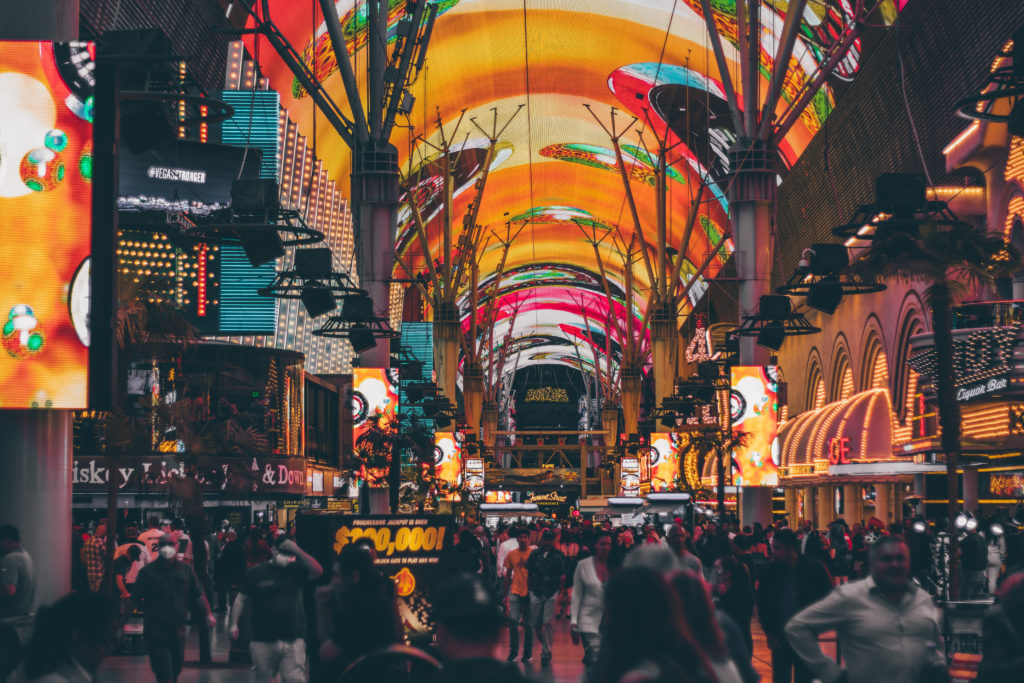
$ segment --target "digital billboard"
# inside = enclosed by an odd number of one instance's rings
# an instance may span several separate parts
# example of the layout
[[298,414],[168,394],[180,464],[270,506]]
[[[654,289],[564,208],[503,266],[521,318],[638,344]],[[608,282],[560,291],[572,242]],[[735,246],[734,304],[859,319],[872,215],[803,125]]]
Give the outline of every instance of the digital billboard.
[[651,492],[663,492],[676,490],[676,481],[680,471],[680,443],[679,436],[674,433],[652,433],[650,437],[651,442],[650,451]]
[[353,444],[358,446],[359,439],[368,429],[373,420],[379,420],[380,424],[387,425],[395,423],[399,398],[398,391],[397,370],[382,368],[354,368],[353,375],[352,407],[353,411]]
[[733,483],[738,486],[777,486],[778,482],[778,370],[777,366],[734,366],[731,370],[730,408],[733,434],[746,433],[747,445],[734,448],[732,455]]
[[622,496],[633,497],[638,497],[640,494],[640,458],[631,456],[620,458],[620,492]]
[[436,432],[434,437],[435,445],[434,449],[435,473],[435,478],[450,491],[456,489],[463,483],[463,464],[462,441],[461,435],[456,432]]
[[87,408],[89,348],[89,319],[93,141],[92,70],[79,71],[78,65],[91,65],[95,49],[92,43],[57,44],[46,42],[0,42],[0,269],[0,318],[3,322],[0,361],[0,408],[45,408],[78,409]]
[[467,458],[465,461],[465,482],[467,491],[473,495],[479,496],[484,493],[485,477],[485,468],[483,458]]

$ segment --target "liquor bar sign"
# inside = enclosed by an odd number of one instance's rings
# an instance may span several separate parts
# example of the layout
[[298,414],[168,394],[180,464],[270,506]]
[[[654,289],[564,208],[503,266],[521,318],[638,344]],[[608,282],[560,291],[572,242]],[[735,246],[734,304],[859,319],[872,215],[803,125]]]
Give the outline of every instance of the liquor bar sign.
[[[247,457],[229,458],[199,458],[193,466],[186,466],[182,459],[169,454],[157,456],[127,456],[119,459],[116,469],[118,490],[122,492],[160,492],[179,478],[195,478],[204,492],[238,495],[275,493],[302,496],[306,491],[305,459],[299,458]],[[72,482],[74,492],[105,492],[110,474],[110,459],[105,456],[78,456],[73,459]]]
[[[967,335],[954,330],[953,355],[953,368],[958,402],[968,402],[1006,391],[1009,387],[1009,376],[1014,369],[1013,353],[1018,341],[1020,324],[1006,327],[997,327],[974,330]],[[908,365],[922,375],[934,378],[938,368],[938,354],[933,340],[927,346],[907,360]]]

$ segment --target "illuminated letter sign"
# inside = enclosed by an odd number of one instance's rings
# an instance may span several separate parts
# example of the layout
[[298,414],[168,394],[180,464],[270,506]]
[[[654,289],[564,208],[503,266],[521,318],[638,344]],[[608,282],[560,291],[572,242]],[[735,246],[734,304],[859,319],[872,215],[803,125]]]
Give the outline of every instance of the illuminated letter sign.
[[849,443],[849,437],[841,436],[830,438],[828,445],[828,460],[830,465],[835,465],[850,464],[851,462],[848,456],[850,452]]

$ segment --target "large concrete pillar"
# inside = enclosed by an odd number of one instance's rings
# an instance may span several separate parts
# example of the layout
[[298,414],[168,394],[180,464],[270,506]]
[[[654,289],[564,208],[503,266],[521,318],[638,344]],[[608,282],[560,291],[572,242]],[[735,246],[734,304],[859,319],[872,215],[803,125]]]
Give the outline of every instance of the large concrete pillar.
[[862,519],[862,503],[860,489],[860,485],[856,484],[845,484],[843,488],[844,511],[843,518],[847,523],[851,527]]
[[875,516],[887,526],[893,522],[892,505],[892,484],[875,484],[876,493],[875,508]]
[[786,488],[784,491],[787,520],[788,525],[792,528],[797,526],[799,522],[798,516],[799,512],[798,496],[800,492],[797,488]]
[[467,426],[469,431],[475,434],[478,439],[481,435],[481,422],[483,406],[484,386],[482,370],[478,364],[467,362],[464,371],[463,393],[464,405]]
[[435,318],[433,323],[434,367],[437,377],[437,383],[444,394],[454,405],[456,398],[456,392],[460,346],[459,341],[461,330],[455,312],[440,308],[434,312]]
[[816,527],[820,528],[824,528],[835,520],[836,516],[834,502],[834,494],[832,486],[825,485],[817,486],[817,492]]
[[4,437],[3,477],[0,481],[0,524],[11,524],[19,529],[23,547],[33,560],[37,585],[36,597],[37,605],[50,604],[69,592],[71,587],[71,473],[72,427],[71,412],[64,410],[25,410],[3,409],[0,413],[0,433]]
[[641,376],[640,369],[632,366],[623,365],[621,369],[622,397],[622,404],[624,423],[624,430],[627,435],[638,433],[638,429],[641,397]]
[[656,405],[660,406],[663,399],[674,394],[675,366],[674,360],[678,334],[673,306],[670,312],[663,309],[655,312],[651,319],[652,369],[654,376],[655,400]]
[[497,404],[491,401],[484,402],[481,422],[482,432],[481,437],[487,448],[492,449],[496,447],[497,434],[499,419],[499,413]]
[[978,501],[979,497],[978,468],[975,466],[964,466],[961,479],[962,487],[962,498],[964,502],[964,511],[974,513],[978,510],[979,505]]
[[743,525],[751,525],[756,522],[766,525],[773,521],[772,508],[772,487],[744,487],[739,495],[740,501],[740,520]]

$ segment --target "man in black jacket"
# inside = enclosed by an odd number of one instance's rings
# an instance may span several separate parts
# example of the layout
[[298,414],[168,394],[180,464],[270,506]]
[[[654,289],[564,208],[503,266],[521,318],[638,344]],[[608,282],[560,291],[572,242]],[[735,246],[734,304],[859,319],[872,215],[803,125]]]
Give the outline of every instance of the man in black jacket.
[[824,563],[800,553],[800,540],[791,529],[781,529],[772,538],[773,562],[762,574],[757,593],[758,613],[772,653],[772,683],[811,683],[813,676],[791,648],[784,633],[784,629],[789,619],[804,608],[826,596],[832,589],[832,580]]

